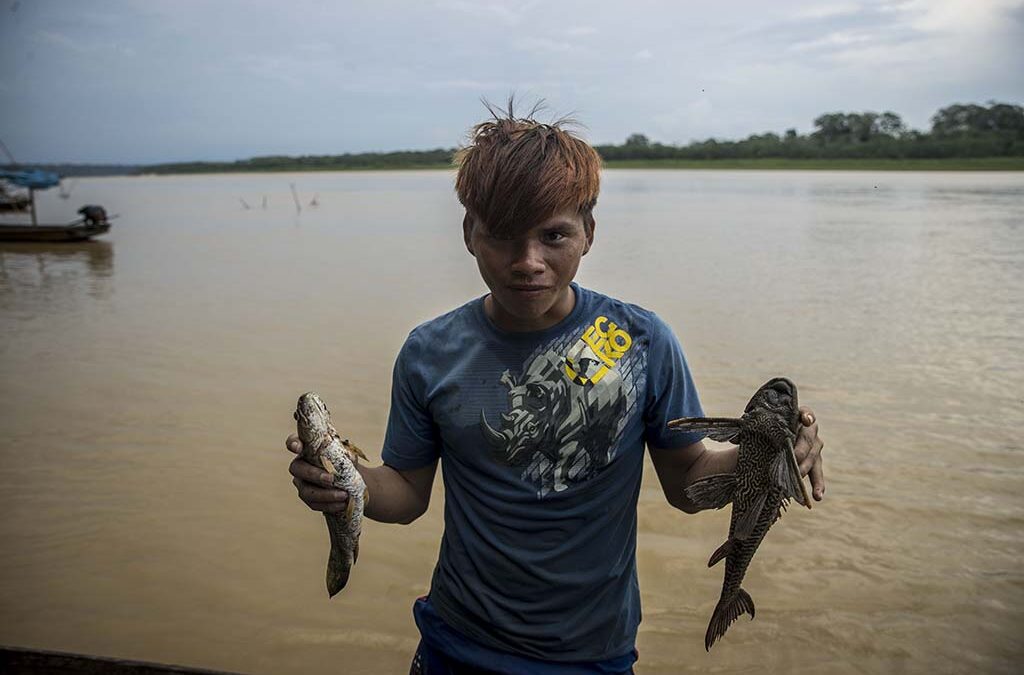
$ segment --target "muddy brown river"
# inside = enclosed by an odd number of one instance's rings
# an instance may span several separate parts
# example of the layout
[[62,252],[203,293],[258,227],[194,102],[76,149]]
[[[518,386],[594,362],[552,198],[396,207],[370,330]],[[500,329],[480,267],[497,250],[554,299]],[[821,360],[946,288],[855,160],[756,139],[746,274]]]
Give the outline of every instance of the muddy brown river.
[[[0,246],[0,643],[254,673],[405,673],[417,638],[410,605],[427,590],[440,539],[443,496],[439,478],[429,513],[409,527],[368,522],[348,589],[329,602],[322,583],[328,540],[322,519],[297,502],[283,449],[297,395],[312,388],[322,393],[343,432],[379,461],[394,355],[411,327],[486,291],[462,245],[459,210],[448,171],[101,178],[79,180],[71,204],[45,192],[40,197],[41,220],[68,219],[82,202],[100,203],[119,215],[109,235],[89,244]],[[822,422],[827,499],[811,511],[792,508],[759,549],[744,586],[757,602],[757,620],[741,620],[708,655],[702,637],[720,589],[722,569],[704,566],[728,528],[728,511],[687,516],[667,506],[648,463],[640,499],[638,557],[644,614],[638,674],[706,672],[872,673],[1017,673],[1024,645],[1024,173],[607,171],[598,208],[596,242],[577,279],[584,285],[654,309],[674,328],[683,343],[708,414],[736,415],[757,386],[773,375],[789,375]],[[297,214],[288,183],[295,182],[304,209]]]

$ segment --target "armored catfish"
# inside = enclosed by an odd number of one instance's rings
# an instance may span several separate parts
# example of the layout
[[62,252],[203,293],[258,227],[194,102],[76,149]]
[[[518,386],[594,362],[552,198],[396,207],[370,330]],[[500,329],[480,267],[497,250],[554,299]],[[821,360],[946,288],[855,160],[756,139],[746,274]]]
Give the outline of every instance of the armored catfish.
[[796,385],[786,378],[775,378],[762,385],[749,401],[741,418],[683,418],[667,423],[670,428],[691,432],[705,432],[711,440],[737,443],[739,447],[736,473],[712,475],[696,481],[685,489],[687,497],[700,508],[722,508],[729,503],[733,504],[728,538],[712,555],[708,563],[709,568],[724,558],[726,565],[721,597],[714,611],[705,636],[705,646],[707,651],[740,615],[747,613],[754,619],[755,608],[751,596],[740,586],[746,571],[759,545],[791,498],[811,509],[811,502],[794,453],[794,444],[801,424]]
[[351,569],[358,557],[363,510],[368,500],[366,485],[355,466],[359,458],[366,459],[362,451],[346,439],[342,439],[331,422],[329,410],[316,393],[309,392],[299,397],[294,417],[297,423],[297,433],[303,445],[302,456],[308,462],[324,469],[332,476],[333,487],[347,491],[348,499],[345,512],[341,514],[324,513],[330,538],[331,546],[326,575],[326,585],[331,598],[347,585]]

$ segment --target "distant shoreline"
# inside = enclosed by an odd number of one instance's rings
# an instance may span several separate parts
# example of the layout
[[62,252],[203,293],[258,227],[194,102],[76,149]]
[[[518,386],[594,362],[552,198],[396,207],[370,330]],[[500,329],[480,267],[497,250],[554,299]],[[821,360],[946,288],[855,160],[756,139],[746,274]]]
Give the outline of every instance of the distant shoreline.
[[988,158],[913,159],[799,159],[777,158],[746,159],[684,160],[675,159],[655,160],[615,160],[603,162],[606,168],[680,169],[695,169],[718,170],[723,169],[746,170],[844,170],[887,171],[1024,171],[1024,157],[992,157]]
[[[791,158],[655,159],[604,159],[603,166],[608,169],[691,170],[775,170],[844,171],[1024,171],[1024,156],[997,156],[972,158],[924,158],[902,159],[868,158],[798,159]],[[426,171],[455,170],[450,161],[351,165],[333,165],[327,162],[312,165],[308,163],[279,161],[270,164],[232,163],[196,163],[189,165],[155,165],[151,166],[64,164],[58,165],[24,165],[18,168],[37,168],[55,172],[65,178],[112,176],[194,175],[215,174],[340,172],[357,171]]]
[[[795,159],[781,158],[692,160],[682,159],[642,160],[604,160],[603,167],[609,169],[676,169],[699,170],[782,170],[893,171],[1024,171],[1024,157],[992,157],[986,158],[915,159],[863,159],[855,158],[833,159]],[[317,167],[301,166],[276,166],[272,168],[224,168],[183,171],[168,171],[146,172],[142,175],[183,175],[245,173],[328,172],[368,171],[453,170],[453,166],[448,163],[351,167],[349,166],[323,166]]]

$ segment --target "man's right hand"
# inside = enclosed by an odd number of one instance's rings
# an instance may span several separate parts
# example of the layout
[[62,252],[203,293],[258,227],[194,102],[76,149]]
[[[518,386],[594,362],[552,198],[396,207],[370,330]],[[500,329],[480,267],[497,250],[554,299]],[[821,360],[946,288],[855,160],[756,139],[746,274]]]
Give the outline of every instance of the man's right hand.
[[326,471],[307,462],[301,457],[302,444],[297,435],[293,434],[286,439],[286,448],[297,455],[289,465],[289,472],[293,477],[292,481],[298,493],[300,500],[313,510],[325,513],[338,513],[345,510],[348,496],[345,491],[334,488],[330,475]]

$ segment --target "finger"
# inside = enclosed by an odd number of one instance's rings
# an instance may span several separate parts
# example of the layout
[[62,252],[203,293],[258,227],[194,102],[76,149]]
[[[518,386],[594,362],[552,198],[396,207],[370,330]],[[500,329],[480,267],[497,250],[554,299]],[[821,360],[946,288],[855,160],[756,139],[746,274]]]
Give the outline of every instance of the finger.
[[809,474],[812,491],[812,495],[815,501],[822,501],[825,490],[825,483],[823,473],[823,462],[820,453],[818,459],[813,466]]
[[296,434],[292,434],[287,437],[285,445],[288,450],[294,453],[298,454],[302,448],[302,444],[300,440]]
[[296,457],[289,465],[289,471],[291,475],[297,479],[307,483],[320,485],[325,487],[329,487],[333,486],[333,481],[331,476],[327,472],[322,469],[310,464],[300,457]]
[[794,453],[798,462],[802,465],[806,462],[813,448],[816,438],[817,429],[816,424],[809,427],[805,426],[800,426],[794,446]]
[[308,504],[321,503],[339,503],[343,504],[348,500],[348,495],[345,491],[341,490],[320,487],[314,484],[304,482],[298,479],[293,479],[293,484],[296,488],[300,499]]
[[800,406],[798,409],[801,414],[801,422],[804,426],[808,427],[812,425],[816,422],[816,417],[812,410],[805,406]]
[[809,444],[809,450],[804,458],[800,462],[800,467],[802,476],[808,475],[813,467],[820,459],[821,451],[824,445],[820,438],[814,438]]

